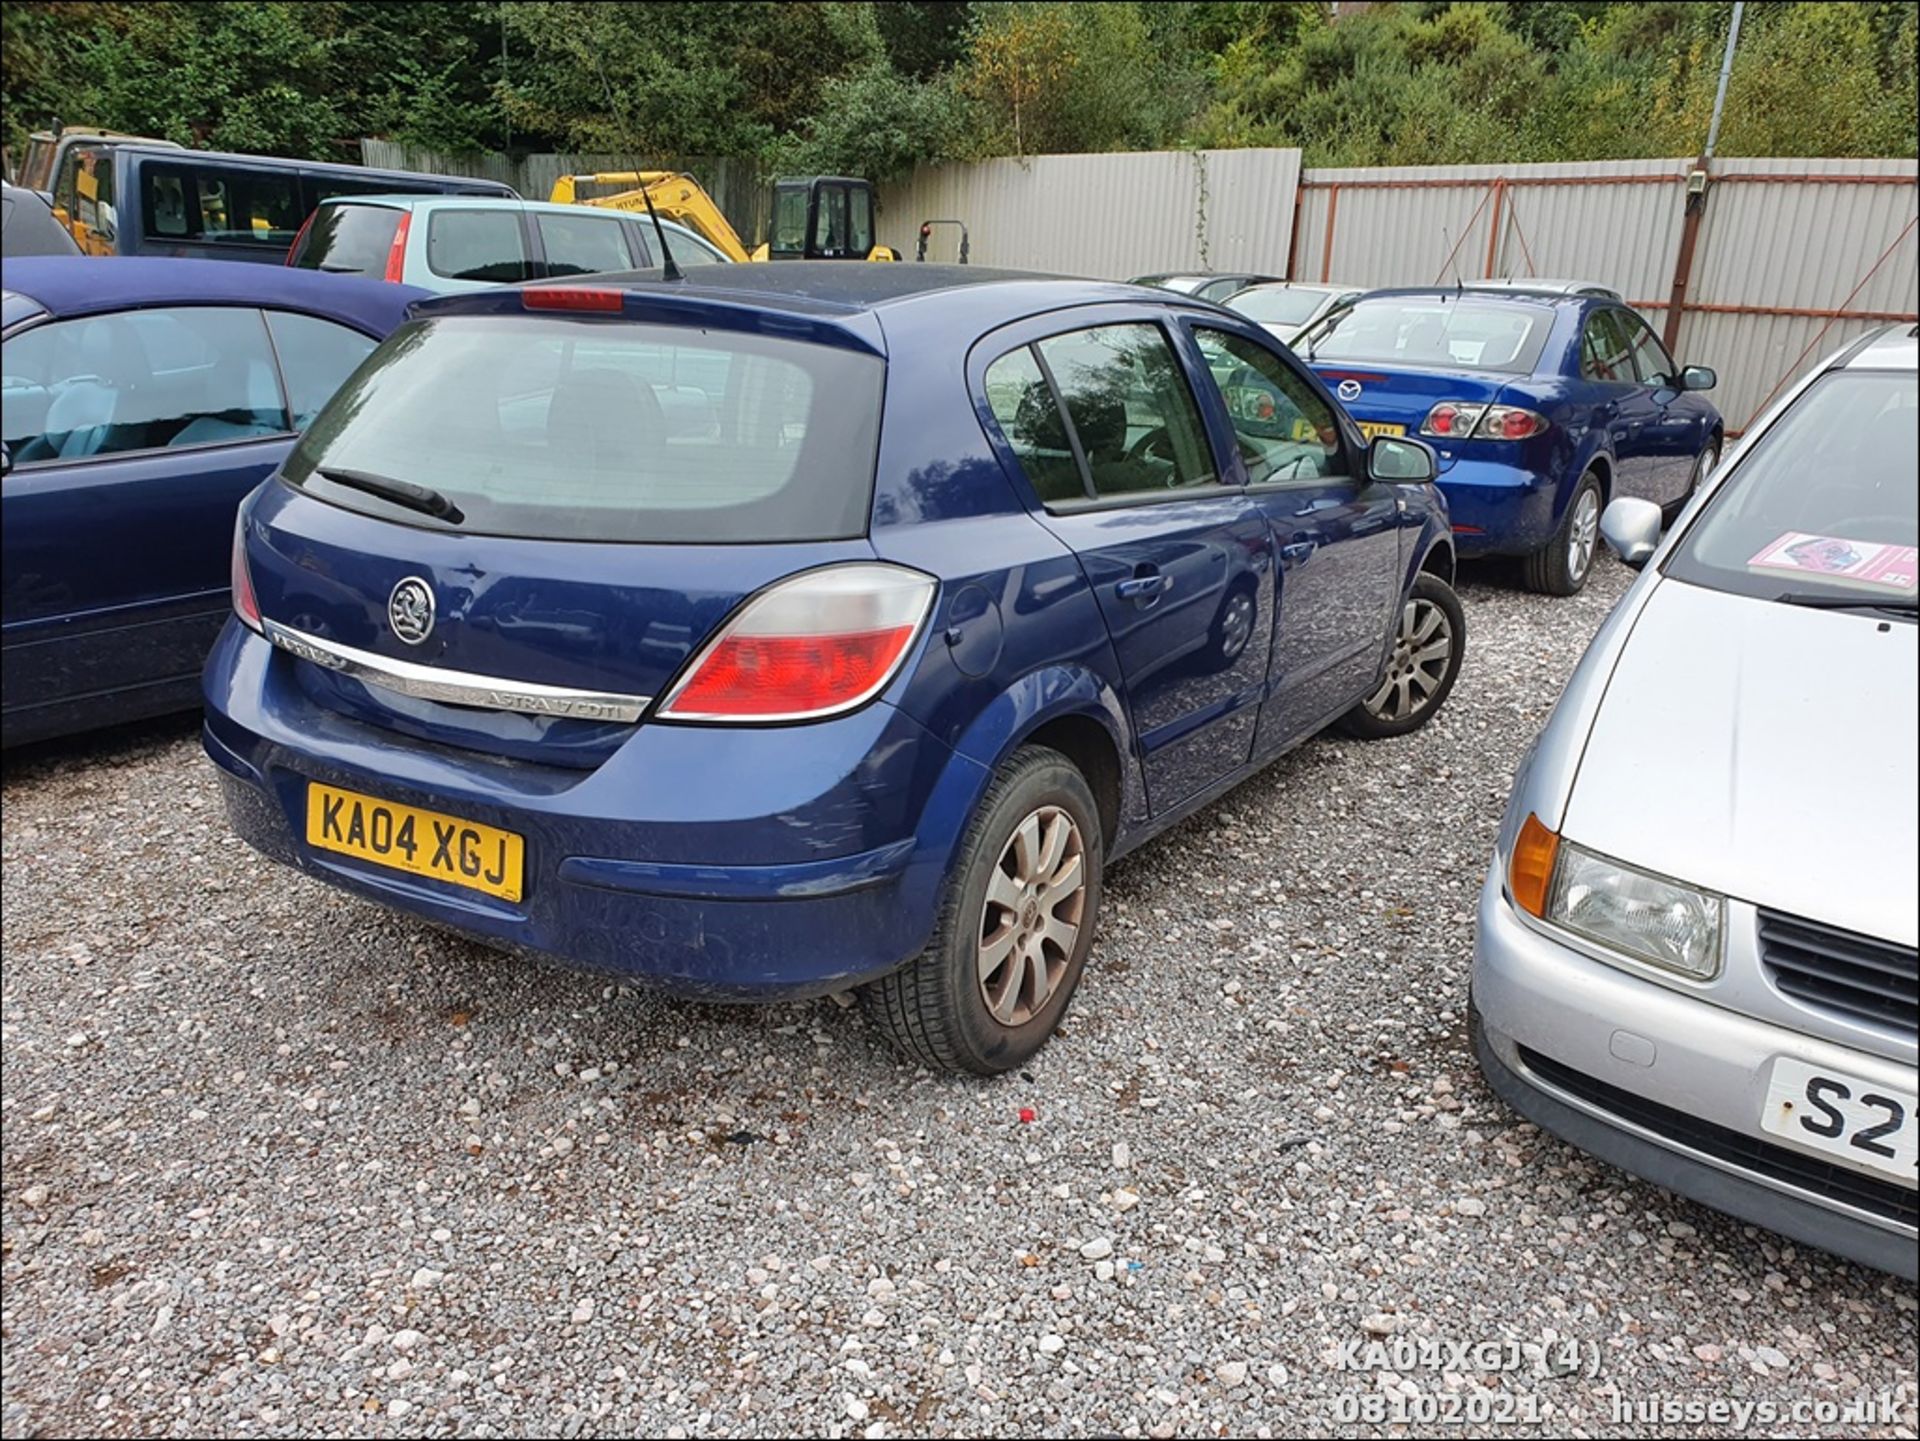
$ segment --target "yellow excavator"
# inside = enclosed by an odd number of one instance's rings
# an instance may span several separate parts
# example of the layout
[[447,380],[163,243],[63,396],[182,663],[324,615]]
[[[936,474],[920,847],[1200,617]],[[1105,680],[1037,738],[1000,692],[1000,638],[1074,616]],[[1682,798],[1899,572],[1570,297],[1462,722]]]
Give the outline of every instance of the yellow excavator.
[[775,182],[771,241],[749,251],[710,195],[691,175],[668,171],[636,171],[563,176],[555,181],[549,200],[645,213],[649,200],[658,216],[691,228],[735,262],[793,259],[896,261],[902,257],[892,248],[874,243],[874,207],[872,187],[866,180],[834,176],[783,178]]

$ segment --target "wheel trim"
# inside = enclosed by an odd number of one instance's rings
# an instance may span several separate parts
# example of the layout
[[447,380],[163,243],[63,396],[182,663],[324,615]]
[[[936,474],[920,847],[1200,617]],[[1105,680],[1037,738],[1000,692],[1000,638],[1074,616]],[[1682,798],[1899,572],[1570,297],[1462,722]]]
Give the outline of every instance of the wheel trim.
[[1593,558],[1597,542],[1600,507],[1597,492],[1590,486],[1582,489],[1576,500],[1568,531],[1566,560],[1570,577],[1577,581],[1585,577]]
[[1430,600],[1416,596],[1402,607],[1400,626],[1385,678],[1364,704],[1366,711],[1382,722],[1402,722],[1432,704],[1453,665],[1454,634],[1445,610]]
[[1237,656],[1245,647],[1251,636],[1253,625],[1253,607],[1251,599],[1242,592],[1235,595],[1228,603],[1222,622],[1222,653],[1230,659]]
[[1073,817],[1059,806],[1044,806],[1031,813],[1015,828],[991,873],[980,923],[978,953],[978,984],[990,1015],[1003,1026],[1016,1027],[1033,1019],[1056,993],[1067,971],[1084,919],[1088,875],[1084,841]]

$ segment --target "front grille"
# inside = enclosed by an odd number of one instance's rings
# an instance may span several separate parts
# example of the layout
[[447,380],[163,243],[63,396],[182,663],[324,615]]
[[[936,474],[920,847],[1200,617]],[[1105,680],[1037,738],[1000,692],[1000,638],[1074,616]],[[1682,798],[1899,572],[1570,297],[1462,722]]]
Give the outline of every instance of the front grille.
[[1748,1173],[1767,1178],[1910,1227],[1920,1225],[1920,1194],[1897,1184],[1843,1168],[1802,1153],[1761,1140],[1649,1100],[1580,1072],[1522,1046],[1519,1055],[1531,1071],[1560,1089],[1641,1128]]
[[1768,973],[1780,991],[1813,1007],[1856,1020],[1865,1020],[1913,1033],[1920,1024],[1920,952],[1817,923],[1762,910],[1759,914],[1759,948]]

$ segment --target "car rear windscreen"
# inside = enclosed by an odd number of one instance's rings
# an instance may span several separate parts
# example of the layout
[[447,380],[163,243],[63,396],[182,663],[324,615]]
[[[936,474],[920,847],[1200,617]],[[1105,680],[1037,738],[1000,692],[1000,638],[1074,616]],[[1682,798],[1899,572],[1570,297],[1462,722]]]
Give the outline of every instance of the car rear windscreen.
[[1327,292],[1314,290],[1273,288],[1255,288],[1242,291],[1226,300],[1228,307],[1261,324],[1300,325],[1307,322],[1327,297]]
[[396,231],[404,212],[389,206],[341,204],[319,206],[292,262],[295,267],[376,277],[383,277]]
[[1301,344],[1311,360],[1367,362],[1418,369],[1477,370],[1521,374],[1532,373],[1552,325],[1552,312],[1543,307],[1513,302],[1419,296],[1363,299],[1319,325]]
[[285,479],[331,502],[407,523],[446,529],[449,523],[325,477],[343,471],[432,490],[460,513],[452,527],[467,532],[565,540],[701,543],[824,540],[860,536],[868,529],[885,367],[877,357],[825,345],[737,332],[609,321],[507,316],[444,316],[405,325],[372,356],[326,406],[284,467]]

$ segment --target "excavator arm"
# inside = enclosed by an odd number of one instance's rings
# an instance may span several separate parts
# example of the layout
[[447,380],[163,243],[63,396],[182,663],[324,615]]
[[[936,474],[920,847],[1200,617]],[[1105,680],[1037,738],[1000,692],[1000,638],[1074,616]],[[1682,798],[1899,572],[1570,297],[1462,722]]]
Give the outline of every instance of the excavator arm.
[[677,222],[696,232],[736,263],[747,263],[752,257],[717,205],[692,176],[669,171],[611,172],[558,177],[549,198],[553,203],[574,203],[646,214],[649,199],[660,218]]

